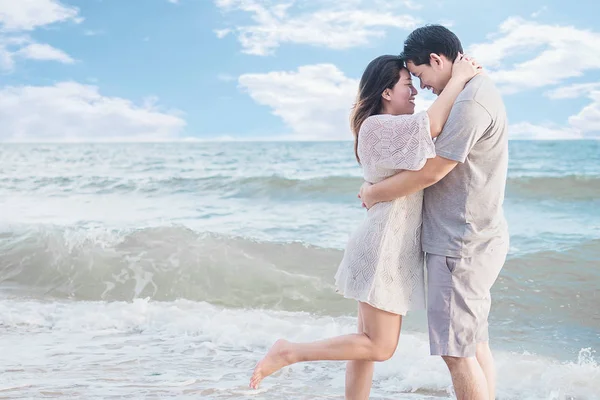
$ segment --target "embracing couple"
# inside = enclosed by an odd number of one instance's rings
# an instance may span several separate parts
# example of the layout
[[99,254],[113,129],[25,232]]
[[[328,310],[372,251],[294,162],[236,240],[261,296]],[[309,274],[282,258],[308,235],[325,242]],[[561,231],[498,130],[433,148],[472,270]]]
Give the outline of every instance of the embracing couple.
[[[372,383],[374,361],[386,361],[394,354],[399,340],[402,318],[408,311],[427,307],[431,355],[442,356],[449,369],[458,400],[491,400],[495,398],[495,368],[488,342],[488,319],[491,303],[490,291],[505,261],[509,244],[508,231],[502,208],[508,164],[507,118],[501,95],[476,61],[463,54],[462,45],[456,35],[443,26],[431,25],[417,29],[407,37],[401,56],[381,56],[372,61],[364,71],[351,118],[356,157],[362,167],[365,181],[358,194],[368,211],[366,218],[351,236],[335,278],[338,293],[358,301],[358,332],[311,343],[293,343],[280,339],[255,368],[250,385],[256,389],[262,379],[285,366],[298,362],[322,360],[348,360],[346,375],[346,399],[368,399]],[[422,89],[431,89],[438,97],[426,111],[414,114],[416,90],[412,83],[411,74],[418,78]]]

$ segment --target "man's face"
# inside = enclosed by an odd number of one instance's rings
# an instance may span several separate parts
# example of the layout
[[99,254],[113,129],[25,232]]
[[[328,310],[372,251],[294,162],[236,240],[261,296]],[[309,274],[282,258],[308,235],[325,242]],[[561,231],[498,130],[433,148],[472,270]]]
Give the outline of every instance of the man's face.
[[430,60],[430,64],[415,65],[412,61],[407,61],[407,67],[413,76],[417,77],[419,79],[421,89],[430,89],[434,94],[439,95],[443,90],[451,77],[452,71],[452,62],[448,61],[445,57],[432,54]]

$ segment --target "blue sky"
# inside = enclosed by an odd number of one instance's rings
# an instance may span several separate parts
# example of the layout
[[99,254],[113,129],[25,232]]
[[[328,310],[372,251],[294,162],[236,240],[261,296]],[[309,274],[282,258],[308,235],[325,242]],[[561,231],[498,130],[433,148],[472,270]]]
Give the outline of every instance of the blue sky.
[[[481,62],[504,93],[513,139],[563,139],[600,138],[600,29],[597,24],[600,6],[592,1],[578,1],[576,7],[566,1],[459,1],[303,0],[273,1],[257,0],[0,0],[0,141],[138,141],[239,139],[326,140],[351,139],[347,118],[363,68],[377,55],[400,53],[405,36],[416,27],[428,23],[443,23],[459,35],[467,51]],[[418,108],[426,108],[434,96],[420,90]]]

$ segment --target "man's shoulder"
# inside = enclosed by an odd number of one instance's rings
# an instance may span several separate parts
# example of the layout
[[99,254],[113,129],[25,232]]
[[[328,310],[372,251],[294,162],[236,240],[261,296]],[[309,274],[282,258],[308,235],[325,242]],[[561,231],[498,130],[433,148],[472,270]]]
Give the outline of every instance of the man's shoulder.
[[471,104],[475,107],[480,106],[489,111],[502,105],[502,99],[499,91],[490,77],[484,73],[475,77],[466,85],[464,90],[460,94],[455,102],[466,102],[467,104]]
[[457,100],[473,100],[479,95],[482,90],[495,89],[495,85],[489,76],[482,74],[474,77],[466,84],[464,89],[460,94]]

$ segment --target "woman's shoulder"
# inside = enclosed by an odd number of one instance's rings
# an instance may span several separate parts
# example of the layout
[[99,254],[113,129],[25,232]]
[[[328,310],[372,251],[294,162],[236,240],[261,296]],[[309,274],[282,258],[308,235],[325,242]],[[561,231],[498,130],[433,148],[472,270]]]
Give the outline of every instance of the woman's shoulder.
[[393,116],[389,114],[378,114],[367,117],[363,122],[360,128],[360,133],[373,131],[378,128],[383,126],[383,124],[391,118],[393,118]]
[[367,117],[361,126],[360,132],[369,132],[381,128],[387,127],[391,124],[401,123],[416,119],[423,118],[423,114],[427,115],[426,112],[418,112],[420,113],[410,114],[395,115],[387,114],[378,114]]
[[386,121],[396,116],[389,114],[374,114],[376,115],[372,115],[367,118],[366,118],[364,122],[377,122]]

